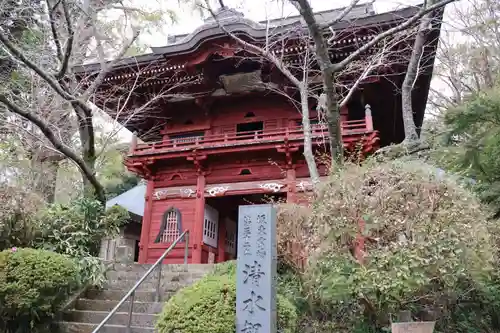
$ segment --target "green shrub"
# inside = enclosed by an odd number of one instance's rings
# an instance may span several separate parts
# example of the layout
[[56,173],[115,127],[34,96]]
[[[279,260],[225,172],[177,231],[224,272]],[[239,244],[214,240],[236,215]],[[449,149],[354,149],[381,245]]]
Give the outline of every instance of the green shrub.
[[104,237],[111,237],[117,234],[120,226],[128,219],[128,211],[118,206],[113,207],[105,211],[102,205],[97,201],[83,198],[74,200],[68,205],[55,204],[50,206],[42,212],[37,220],[37,226],[38,234],[33,247],[49,250],[76,258],[84,281],[99,286],[105,281],[101,261],[97,258],[100,242]]
[[43,329],[51,320],[73,291],[79,287],[79,279],[78,270],[74,261],[67,257],[59,254],[43,250],[38,250],[26,248],[7,250],[0,252],[0,331],[10,333],[36,332]]
[[[383,328],[403,310],[410,310],[416,320],[441,319],[458,309],[453,306],[485,288],[488,277],[492,274],[497,250],[494,240],[493,225],[486,219],[486,213],[475,197],[446,175],[439,175],[436,169],[423,163],[407,161],[396,161],[377,165],[351,166],[334,175],[314,204],[309,223],[312,229],[310,266],[303,276],[309,302],[322,317],[336,323],[339,330],[343,328],[350,332],[355,323],[366,322],[376,328]],[[356,236],[360,231],[358,222],[361,218],[365,221],[364,236],[366,236],[364,261],[360,264],[352,254]]]
[[17,187],[4,184],[0,184],[0,201],[2,204],[0,211],[0,251],[6,249],[13,247],[30,247],[36,234],[33,221],[37,211],[44,203],[43,199],[30,191],[26,191],[23,187]]
[[[189,287],[183,289],[166,303],[157,323],[158,333],[172,333],[176,332],[191,333],[235,333],[236,282],[235,263],[231,262],[217,265],[215,273],[206,277]],[[285,297],[279,294],[277,296],[278,324],[278,332],[294,333],[297,321],[296,307]]]

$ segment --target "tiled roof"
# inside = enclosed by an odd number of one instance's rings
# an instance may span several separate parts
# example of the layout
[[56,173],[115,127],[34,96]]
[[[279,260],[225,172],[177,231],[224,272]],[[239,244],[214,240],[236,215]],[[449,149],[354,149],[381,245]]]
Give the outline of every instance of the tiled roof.
[[142,217],[144,212],[146,185],[144,184],[139,184],[131,189],[106,202],[106,209],[107,209],[116,205],[121,206],[129,212],[138,216]]

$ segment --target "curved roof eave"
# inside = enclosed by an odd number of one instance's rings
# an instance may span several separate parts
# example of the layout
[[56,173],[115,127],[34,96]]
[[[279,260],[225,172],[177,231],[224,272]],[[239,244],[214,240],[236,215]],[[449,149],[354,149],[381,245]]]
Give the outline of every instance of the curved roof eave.
[[[227,34],[218,26],[211,26],[204,29],[198,29],[191,34],[186,36],[181,42],[161,47],[152,47],[152,53],[121,59],[114,64],[114,69],[147,63],[160,60],[165,57],[186,54],[194,51],[204,42],[225,36]],[[375,26],[382,23],[386,24],[410,18],[419,12],[420,6],[413,6],[390,12],[361,17],[338,22],[333,27],[334,30],[340,30],[348,28],[355,28]],[[257,40],[264,39],[269,31],[265,28],[261,28],[245,20],[231,22],[225,25],[225,29],[234,33],[241,33],[252,39]],[[73,67],[75,74],[84,73],[88,74],[97,73],[101,70],[101,65],[97,63]],[[272,28],[272,34],[278,34],[290,31],[290,27],[305,28],[296,22]]]

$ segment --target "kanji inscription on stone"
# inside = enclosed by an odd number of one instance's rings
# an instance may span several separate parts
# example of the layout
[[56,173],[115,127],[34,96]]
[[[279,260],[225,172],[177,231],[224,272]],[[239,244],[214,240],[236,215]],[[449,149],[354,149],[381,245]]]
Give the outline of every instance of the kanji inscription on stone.
[[236,333],[276,333],[276,293],[275,289],[276,267],[276,209],[271,205],[248,205],[239,207],[238,232],[237,267],[236,323]]

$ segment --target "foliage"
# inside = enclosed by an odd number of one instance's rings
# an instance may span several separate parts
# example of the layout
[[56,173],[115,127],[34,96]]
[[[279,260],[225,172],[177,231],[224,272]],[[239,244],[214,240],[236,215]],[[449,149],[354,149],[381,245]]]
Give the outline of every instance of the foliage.
[[41,248],[78,258],[83,280],[99,285],[103,278],[99,259],[95,257],[98,253],[101,238],[110,237],[117,234],[121,225],[128,219],[128,213],[123,209],[117,206],[111,208],[106,211],[98,201],[81,198],[68,205],[55,204],[48,207],[37,220],[38,237],[35,242],[35,247]]
[[137,176],[130,173],[124,173],[117,178],[116,182],[111,184],[106,184],[105,186],[107,198],[109,200],[129,190],[138,185],[139,179]]
[[[236,266],[234,262],[228,262],[218,266],[213,274],[207,276],[193,285],[183,289],[166,303],[157,323],[157,328],[160,333],[171,333],[181,331],[187,333],[207,332],[216,333],[228,333],[235,332],[236,281]],[[278,320],[278,331],[285,333],[294,333],[297,319],[296,306],[278,292],[277,298]]]
[[445,119],[447,128],[447,145],[438,150],[435,158],[437,162],[447,169],[466,177],[474,179],[475,183],[474,188],[484,202],[492,205],[496,211],[500,213],[500,175],[499,171],[500,143],[500,86],[495,89],[480,93],[473,97],[466,103],[458,107],[453,108],[447,111]]
[[[139,183],[139,178],[127,170],[123,163],[123,158],[129,148],[127,144],[120,143],[117,136],[112,136],[103,129],[95,126],[96,144],[100,151],[95,163],[96,174],[97,178],[104,188],[106,193],[106,199],[109,200],[134,187]],[[81,174],[77,167],[72,163],[67,161],[60,164],[59,170],[56,201],[59,203],[68,203],[73,199],[78,198],[82,193]]]
[[6,250],[0,253],[0,331],[8,333],[21,333],[36,332],[50,321],[72,292],[79,287],[79,279],[77,267],[74,261],[66,256],[43,250],[38,250],[27,248],[21,248],[14,250]]
[[20,247],[25,246],[29,246],[35,236],[35,231],[33,225],[33,221],[37,211],[44,203],[42,199],[36,195],[25,191],[21,188],[4,184],[0,184],[0,201],[3,205],[0,209],[0,250],[10,248],[15,246]]
[[307,238],[308,229],[306,228],[310,213],[310,207],[294,204],[282,203],[277,206],[277,250],[280,261],[292,266],[297,270],[301,269],[307,257],[305,250],[308,247]]
[[[311,311],[322,321],[334,321],[337,330],[348,330],[364,321],[374,328],[383,328],[400,310],[411,310],[417,320],[446,316],[453,304],[459,304],[464,297],[474,291],[486,288],[496,255],[494,225],[490,225],[481,206],[471,193],[460,187],[448,176],[439,174],[435,168],[420,162],[406,161],[389,162],[377,165],[369,163],[362,167],[353,165],[333,175],[314,205],[307,227],[311,230],[309,239],[310,265],[303,277],[303,286]],[[365,238],[364,260],[361,264],[352,255],[357,236],[361,232]],[[359,219],[366,221],[362,232],[359,226]]]

